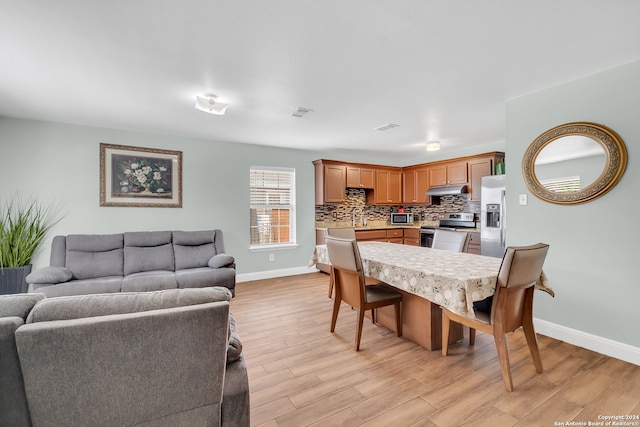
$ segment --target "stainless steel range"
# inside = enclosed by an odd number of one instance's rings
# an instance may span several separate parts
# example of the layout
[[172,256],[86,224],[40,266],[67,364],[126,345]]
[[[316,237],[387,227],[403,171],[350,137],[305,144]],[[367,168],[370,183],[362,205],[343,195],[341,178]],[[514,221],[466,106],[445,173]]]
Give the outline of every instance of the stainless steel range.
[[472,229],[476,229],[476,224],[473,213],[459,212],[454,213],[444,213],[439,216],[439,227],[429,226],[422,226],[420,232],[420,242],[422,247],[430,247],[432,246],[435,230],[439,228],[441,229],[454,230],[467,228]]

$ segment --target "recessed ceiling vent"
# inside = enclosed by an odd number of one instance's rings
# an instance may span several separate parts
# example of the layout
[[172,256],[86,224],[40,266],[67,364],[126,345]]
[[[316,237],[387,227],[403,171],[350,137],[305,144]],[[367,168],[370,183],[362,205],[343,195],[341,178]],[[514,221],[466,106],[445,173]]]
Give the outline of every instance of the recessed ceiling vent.
[[311,112],[313,112],[313,110],[311,109],[300,107],[299,106],[296,110],[291,113],[291,117],[292,116],[300,118]]
[[390,123],[376,128],[373,130],[384,131],[394,128],[399,127],[399,125]]

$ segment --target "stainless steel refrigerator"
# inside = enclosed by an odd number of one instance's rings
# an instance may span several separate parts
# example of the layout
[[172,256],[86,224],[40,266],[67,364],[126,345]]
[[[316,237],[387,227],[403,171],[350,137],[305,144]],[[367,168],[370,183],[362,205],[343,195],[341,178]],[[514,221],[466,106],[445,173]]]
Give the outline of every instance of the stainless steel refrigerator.
[[505,174],[482,177],[481,198],[481,254],[484,255],[502,258],[506,249],[506,209]]

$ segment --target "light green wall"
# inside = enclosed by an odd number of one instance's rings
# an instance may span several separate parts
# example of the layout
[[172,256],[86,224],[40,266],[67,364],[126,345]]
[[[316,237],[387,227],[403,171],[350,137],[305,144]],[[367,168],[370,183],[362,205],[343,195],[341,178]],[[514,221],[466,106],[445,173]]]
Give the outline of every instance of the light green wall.
[[[528,244],[542,241],[550,244],[550,249],[545,265],[545,271],[556,293],[555,299],[545,295],[537,295],[534,315],[540,319],[640,348],[640,334],[637,329],[640,324],[640,275],[638,249],[640,242],[640,229],[635,222],[640,204],[637,197],[640,178],[639,160],[640,65],[639,61],[509,101],[506,106],[507,122],[506,161],[508,166],[507,181],[507,243],[511,245]],[[619,184],[603,197],[588,203],[574,206],[561,206],[541,201],[528,192],[522,177],[520,166],[525,151],[530,143],[543,132],[558,125],[577,121],[595,122],[608,126],[619,134],[626,144],[629,157],[626,171]],[[529,194],[527,207],[518,205],[518,194]]]
[[[319,153],[162,135],[7,118],[0,117],[0,199],[5,199],[16,192],[25,197],[35,195],[45,201],[60,201],[68,214],[52,231],[33,259],[35,268],[48,265],[50,239],[57,234],[90,233],[98,234],[140,230],[193,230],[219,228],[223,230],[227,252],[236,258],[239,274],[307,266],[315,242],[314,217],[314,173],[312,161],[323,156]],[[183,151],[183,209],[163,208],[99,207],[99,146],[100,142]],[[249,182],[249,169],[250,165],[292,167],[296,169],[297,227],[298,248],[278,251],[249,252],[249,209],[248,204]],[[275,253],[275,262],[268,261],[268,253]]]

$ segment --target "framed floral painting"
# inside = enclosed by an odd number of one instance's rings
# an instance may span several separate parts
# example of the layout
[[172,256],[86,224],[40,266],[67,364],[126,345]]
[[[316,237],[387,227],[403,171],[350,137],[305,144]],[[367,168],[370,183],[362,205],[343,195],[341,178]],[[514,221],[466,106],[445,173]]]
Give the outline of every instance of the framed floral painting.
[[162,207],[182,207],[182,151],[175,151],[107,144],[100,143],[100,206]]

